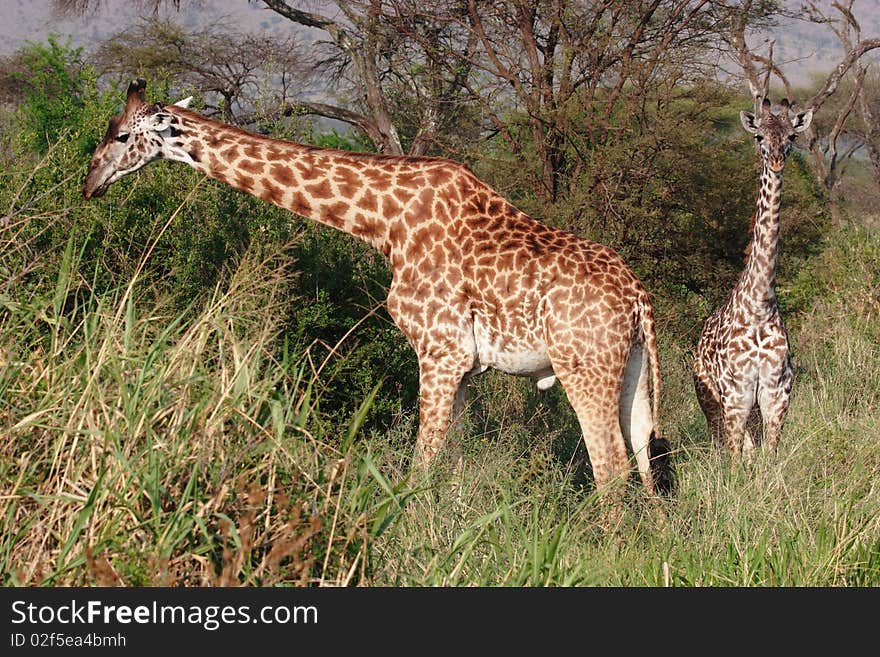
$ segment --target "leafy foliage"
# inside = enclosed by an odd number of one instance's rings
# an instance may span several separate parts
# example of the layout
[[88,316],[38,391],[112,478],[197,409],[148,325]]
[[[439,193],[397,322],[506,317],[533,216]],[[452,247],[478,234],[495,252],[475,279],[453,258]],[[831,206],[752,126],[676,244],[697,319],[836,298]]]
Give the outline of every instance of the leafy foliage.
[[[73,49],[67,44],[59,43],[57,35],[50,35],[46,44],[30,43],[8,62],[0,80],[0,86],[8,97],[18,100],[27,137],[39,153],[44,153],[66,132],[80,125],[87,106],[94,101],[96,76],[93,68],[83,60],[82,48]],[[93,145],[82,139],[79,144],[84,154]]]

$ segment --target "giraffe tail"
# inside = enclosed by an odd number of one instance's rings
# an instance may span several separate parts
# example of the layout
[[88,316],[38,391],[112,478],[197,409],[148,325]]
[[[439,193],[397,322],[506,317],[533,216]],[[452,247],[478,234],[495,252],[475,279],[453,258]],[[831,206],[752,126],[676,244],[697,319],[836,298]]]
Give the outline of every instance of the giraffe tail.
[[672,491],[674,474],[672,469],[671,452],[669,442],[660,434],[659,421],[659,411],[661,387],[661,376],[659,362],[659,353],[652,306],[646,292],[640,304],[640,325],[643,343],[648,355],[649,365],[651,370],[653,395],[652,406],[652,418],[653,428],[649,440],[648,449],[652,479],[655,493],[668,494]]

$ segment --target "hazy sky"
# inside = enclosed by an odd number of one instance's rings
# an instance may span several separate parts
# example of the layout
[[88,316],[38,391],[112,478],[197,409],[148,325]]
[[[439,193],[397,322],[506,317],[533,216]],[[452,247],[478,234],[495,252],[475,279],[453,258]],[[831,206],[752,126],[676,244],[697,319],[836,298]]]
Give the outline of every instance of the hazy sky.
[[[72,45],[88,48],[89,44],[102,39],[137,21],[140,11],[136,2],[129,0],[103,0],[100,12],[83,16],[60,16],[53,12],[51,0],[0,0],[0,55],[9,55],[27,41],[44,41],[50,33],[71,37]],[[194,9],[195,5],[183,3],[181,11],[162,11],[160,15],[168,15],[185,24],[203,23],[224,17],[248,30],[290,30],[294,24],[264,7],[261,3],[249,3],[245,0],[203,0],[200,9]]]
[[[73,45],[87,47],[138,20],[138,4],[129,0],[103,0],[99,13],[80,17],[53,15],[51,0],[0,0],[0,56],[11,54],[28,40],[42,42],[51,32],[70,37]],[[794,83],[805,81],[810,70],[829,71],[837,64],[840,52],[836,37],[825,27],[798,22],[793,25],[783,25],[763,37],[775,40],[776,61],[785,62],[784,68]],[[166,10],[161,12],[186,25],[194,25],[227,16],[229,20],[247,30],[288,33],[291,29],[304,30],[264,7],[263,3],[244,0],[202,0],[199,10],[196,4],[183,2],[181,11]],[[880,37],[880,0],[855,0],[853,9],[862,24],[863,38]],[[320,2],[313,1],[301,3],[309,7],[320,6]],[[787,0],[790,6],[800,6],[800,0]],[[307,30],[318,36],[321,31]]]

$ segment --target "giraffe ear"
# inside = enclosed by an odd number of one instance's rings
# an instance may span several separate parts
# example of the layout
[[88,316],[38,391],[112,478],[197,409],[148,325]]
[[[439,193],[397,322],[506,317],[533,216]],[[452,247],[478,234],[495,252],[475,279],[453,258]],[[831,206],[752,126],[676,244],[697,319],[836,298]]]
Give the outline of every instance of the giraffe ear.
[[809,109],[796,115],[791,125],[796,133],[804,132],[811,124],[813,114],[813,110]]
[[189,96],[172,104],[175,106],[183,108],[188,108],[190,104],[193,99],[193,96]]
[[159,111],[151,114],[148,120],[149,129],[158,132],[162,132],[168,129],[171,125],[172,117],[166,112]]
[[752,134],[756,134],[758,132],[758,128],[755,122],[755,117],[752,113],[745,111],[741,111],[739,115],[743,128],[748,132]]

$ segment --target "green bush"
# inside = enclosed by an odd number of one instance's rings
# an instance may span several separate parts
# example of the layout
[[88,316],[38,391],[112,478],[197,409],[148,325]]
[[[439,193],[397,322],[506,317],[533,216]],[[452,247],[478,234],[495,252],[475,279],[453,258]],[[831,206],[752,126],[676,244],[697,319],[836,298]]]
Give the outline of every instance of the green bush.
[[[38,152],[43,153],[65,133],[75,130],[80,125],[89,105],[94,102],[96,95],[96,74],[93,67],[83,60],[82,48],[71,48],[69,38],[66,44],[59,43],[57,35],[50,35],[46,44],[30,43],[19,51],[7,76],[6,85],[16,87],[22,97],[19,107],[23,120],[24,136]],[[77,142],[83,154],[95,145],[87,139],[79,138]]]

